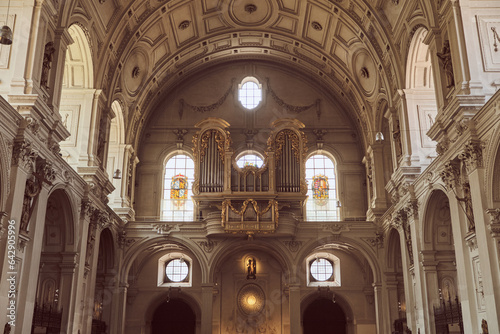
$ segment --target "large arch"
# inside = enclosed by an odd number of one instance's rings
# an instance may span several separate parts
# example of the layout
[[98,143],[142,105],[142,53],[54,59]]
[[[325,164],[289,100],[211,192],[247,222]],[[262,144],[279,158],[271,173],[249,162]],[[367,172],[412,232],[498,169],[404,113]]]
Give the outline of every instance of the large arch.
[[456,264],[455,241],[453,237],[454,233],[460,233],[452,228],[452,214],[450,210],[450,200],[444,191],[435,188],[430,194],[427,200],[423,217],[422,254],[422,265],[427,274],[423,278],[424,295],[423,300],[424,304],[427,305],[427,313],[430,320],[426,325],[426,330],[432,333],[437,329],[434,323],[434,307],[439,307],[442,300],[451,305],[459,295],[459,284]]
[[403,111],[399,116],[400,124],[403,136],[402,137],[403,146],[408,150],[406,153],[409,164],[416,163],[425,166],[429,164],[437,155],[435,151],[436,145],[427,135],[427,133],[434,123],[437,113],[437,108],[432,59],[429,46],[424,41],[428,33],[427,29],[421,26],[416,29],[410,44],[406,66],[406,88],[404,91],[406,102],[406,112]]
[[59,330],[65,331],[69,331],[73,324],[73,315],[69,313],[71,309],[70,304],[73,297],[73,283],[75,279],[74,273],[69,275],[65,270],[65,266],[74,266],[74,253],[76,240],[74,233],[75,229],[73,217],[73,212],[70,199],[65,191],[61,189],[55,189],[48,197],[40,259],[40,268],[37,285],[37,293],[35,301],[36,304],[33,319],[33,326],[37,328],[44,328],[48,330],[55,330],[56,327],[49,329],[50,324],[39,323],[40,316],[47,312],[52,313],[52,316],[60,319]]

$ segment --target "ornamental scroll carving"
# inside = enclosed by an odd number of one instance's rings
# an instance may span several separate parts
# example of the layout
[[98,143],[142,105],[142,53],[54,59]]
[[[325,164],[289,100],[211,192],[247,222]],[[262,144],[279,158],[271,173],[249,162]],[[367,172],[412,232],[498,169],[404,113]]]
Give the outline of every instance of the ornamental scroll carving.
[[18,166],[30,172],[34,170],[35,165],[35,161],[38,155],[38,153],[32,146],[30,142],[24,140],[15,142],[13,148],[12,163],[14,166]]
[[[204,132],[201,138],[200,145],[200,162],[203,162],[205,156],[208,149],[209,145],[210,138],[212,138],[212,134],[214,134],[214,138],[217,145],[217,150],[219,154],[221,160],[224,164],[225,149],[226,139],[224,135],[218,130],[209,130]],[[227,138],[229,138],[229,133],[226,129]],[[194,142],[197,137],[193,137]],[[230,146],[230,142],[229,142],[227,146]]]
[[483,158],[482,154],[483,146],[480,142],[471,140],[465,145],[464,150],[458,157],[459,159],[464,161],[466,165],[467,170],[468,174],[477,168],[483,167]]
[[237,209],[232,205],[231,200],[227,199],[222,202],[221,220],[223,227],[227,220],[227,213],[228,209],[229,209],[236,214],[242,217],[242,221],[245,214],[250,204],[253,209],[257,215],[257,219],[258,219],[268,212],[272,208],[273,208],[276,224],[278,221],[278,201],[273,199],[269,201],[267,207],[261,210],[256,200],[252,199],[248,199],[243,202],[241,208]]
[[[275,155],[276,162],[277,164],[280,160],[285,142],[287,138],[291,143],[292,150],[295,157],[298,163],[300,162],[300,142],[299,137],[295,131],[288,129],[286,129],[279,132],[274,139]],[[268,146],[273,146],[271,136],[268,141]]]
[[495,208],[497,209],[487,209],[486,211],[489,216],[490,214],[490,222],[488,226],[490,233],[493,238],[500,239],[500,208]]
[[444,170],[440,172],[440,175],[448,190],[454,189],[458,183],[459,182],[460,172],[458,164],[455,162],[451,161],[447,163],[446,163],[444,167]]

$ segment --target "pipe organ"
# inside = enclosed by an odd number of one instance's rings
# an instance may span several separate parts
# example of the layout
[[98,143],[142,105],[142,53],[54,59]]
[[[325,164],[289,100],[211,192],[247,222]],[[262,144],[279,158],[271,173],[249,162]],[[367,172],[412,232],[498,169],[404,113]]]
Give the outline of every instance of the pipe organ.
[[193,148],[195,164],[195,181],[193,186],[194,200],[208,225],[216,223],[219,228],[211,229],[217,233],[244,233],[249,234],[279,232],[278,225],[279,216],[293,224],[295,217],[300,218],[307,188],[305,180],[306,135],[300,130],[305,126],[299,121],[294,119],[280,119],[272,123],[265,152],[258,152],[265,158],[262,166],[249,165],[241,167],[236,164],[228,122],[221,119],[210,117],[195,125],[199,129],[193,137]]

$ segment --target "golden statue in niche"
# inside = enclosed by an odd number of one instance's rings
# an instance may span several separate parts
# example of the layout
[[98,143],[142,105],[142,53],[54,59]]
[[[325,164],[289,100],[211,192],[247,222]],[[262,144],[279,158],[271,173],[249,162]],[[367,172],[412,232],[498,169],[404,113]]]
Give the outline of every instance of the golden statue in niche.
[[247,262],[247,279],[256,279],[256,262],[255,258],[249,258]]

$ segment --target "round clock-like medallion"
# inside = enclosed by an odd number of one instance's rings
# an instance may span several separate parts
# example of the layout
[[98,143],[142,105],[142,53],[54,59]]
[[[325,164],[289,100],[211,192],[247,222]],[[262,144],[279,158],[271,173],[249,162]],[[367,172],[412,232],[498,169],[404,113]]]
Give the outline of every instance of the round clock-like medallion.
[[238,306],[241,311],[242,312],[247,315],[254,315],[259,313],[263,310],[265,303],[265,298],[264,293],[262,289],[259,285],[251,283],[252,284],[247,284],[241,288],[238,294]]

